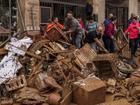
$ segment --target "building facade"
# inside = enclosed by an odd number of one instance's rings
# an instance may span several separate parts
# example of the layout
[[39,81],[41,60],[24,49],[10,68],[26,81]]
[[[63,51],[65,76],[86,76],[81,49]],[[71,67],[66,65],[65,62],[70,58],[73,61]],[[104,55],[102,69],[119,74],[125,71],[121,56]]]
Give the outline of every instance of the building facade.
[[[4,0],[6,1],[0,0],[0,5],[2,10],[4,12],[4,8],[6,10],[5,13],[4,13],[0,12],[5,15],[3,16],[2,14],[0,17],[0,25],[2,22],[2,25],[9,24],[7,25],[8,27],[6,28],[9,28],[10,21],[13,23],[9,17],[10,14],[7,13],[11,13],[7,11],[9,10],[10,12],[9,6],[9,1],[12,1],[12,3],[16,3],[18,17],[15,19],[17,19],[18,27],[21,30],[39,30],[40,23],[41,24],[45,24],[51,20],[52,16],[56,16],[59,17],[61,23],[62,22],[63,22],[66,15],[66,13],[68,10],[72,10],[73,11],[75,16],[81,15],[81,17],[85,18],[85,10],[86,2],[88,2],[92,4],[93,6],[93,15],[95,15],[96,16],[99,23],[102,23],[109,13],[113,13],[118,19],[118,26],[124,28],[127,26],[127,21],[130,16],[131,13],[134,13],[140,16],[140,0]],[[7,19],[5,18],[4,17],[5,21],[3,21],[3,17],[7,15]],[[13,4],[10,7],[12,8],[15,6],[12,6]]]
[[97,14],[98,16],[98,20],[99,22],[103,22],[104,18],[106,18],[110,12],[111,13],[113,13],[116,17],[117,15],[118,21],[118,26],[124,28],[127,26],[127,21],[131,14],[132,13],[134,13],[140,16],[140,0],[91,0],[94,10],[93,14]]
[[[140,0],[33,0],[21,0],[22,2],[25,1],[24,5],[25,4],[28,8],[27,11],[25,8],[23,13],[24,15],[23,17],[25,18],[24,20],[25,26],[28,30],[31,29],[39,29],[40,22],[41,24],[45,24],[52,18],[50,17],[55,16],[59,17],[61,23],[62,21],[63,23],[66,13],[69,9],[73,11],[75,16],[80,15],[84,18],[85,16],[85,10],[86,2],[90,2],[93,6],[93,15],[97,16],[97,19],[99,23],[102,23],[104,19],[108,16],[109,13],[113,13],[118,19],[118,23],[116,24],[120,27],[125,28],[127,27],[127,21],[130,16],[131,13],[136,13],[134,14],[140,15]],[[29,19],[30,19],[30,21],[26,20]],[[24,14],[25,12],[26,14]]]
[[53,16],[57,16],[60,20],[60,22],[63,22],[64,20],[65,15],[66,17],[66,12],[69,10],[73,11],[75,16],[81,15],[81,17],[84,17],[85,13],[84,8],[86,4],[86,1],[84,0],[40,0],[41,17],[41,22],[42,24],[48,22],[51,18]]
[[49,22],[53,16],[57,16],[60,20],[60,22],[63,22],[66,15],[66,12],[69,10],[73,11],[73,12],[75,16],[82,15],[80,16],[84,18],[85,16],[85,9],[86,1],[84,0],[17,0],[18,8],[19,12],[18,17],[19,17],[18,19],[19,27],[22,27],[22,30],[39,30],[39,26],[43,24],[45,24]]

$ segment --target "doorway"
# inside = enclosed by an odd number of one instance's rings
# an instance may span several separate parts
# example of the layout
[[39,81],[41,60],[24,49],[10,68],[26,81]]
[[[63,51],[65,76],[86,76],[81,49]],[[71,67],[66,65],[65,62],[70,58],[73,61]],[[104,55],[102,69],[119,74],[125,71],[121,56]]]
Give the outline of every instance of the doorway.
[[130,1],[126,0],[121,1],[123,0],[112,0],[114,1],[110,0],[106,0],[106,16],[107,18],[108,14],[113,13],[115,17],[116,15],[117,19],[117,26],[123,29],[125,29],[127,27],[128,19],[128,2]]

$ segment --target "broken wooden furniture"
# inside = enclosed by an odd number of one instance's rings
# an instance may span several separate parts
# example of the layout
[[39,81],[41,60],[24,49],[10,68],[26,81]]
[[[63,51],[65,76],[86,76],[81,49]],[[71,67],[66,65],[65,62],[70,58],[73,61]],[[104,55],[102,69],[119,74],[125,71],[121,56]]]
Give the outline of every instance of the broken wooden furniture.
[[61,39],[62,38],[66,41],[68,41],[68,39],[64,33],[63,33],[61,29],[60,29],[55,26],[54,26],[47,31],[45,37],[46,35],[47,39],[49,39],[51,41],[57,41]]
[[95,65],[99,71],[98,72],[100,73],[97,73],[101,76],[99,77],[106,76],[113,76],[114,75],[113,71],[114,72],[117,70],[113,68],[114,66],[114,62],[113,62],[117,57],[117,55],[115,54],[98,54],[98,55],[94,57],[93,61]]
[[131,104],[125,99],[123,99],[119,100],[110,102],[107,102],[99,105],[133,105]]
[[80,49],[75,50],[74,54],[76,58],[75,62],[80,65],[86,66],[86,64],[92,62],[95,57],[96,57],[97,53],[91,48],[89,44],[87,44]]
[[3,44],[8,38],[9,40],[10,34],[10,30],[5,29],[4,27],[0,26],[0,46],[1,48]]
[[5,98],[1,98],[0,101],[0,105],[13,105],[14,101],[12,98],[4,97]]
[[71,89],[69,92],[68,91],[66,95],[65,93],[63,98],[62,96],[62,99],[60,103],[60,105],[71,105],[72,99],[72,91]]
[[94,105],[105,102],[106,88],[106,86],[103,81],[102,81],[98,79],[93,77],[94,78],[86,78],[86,79],[75,82],[73,86],[73,95],[74,103],[78,104],[79,105]]
[[115,43],[117,50],[118,55],[119,54],[124,54],[122,55],[127,56],[125,54],[128,48],[128,45],[129,41],[125,34],[124,33],[122,28],[119,28],[115,36],[116,40]]
[[14,94],[16,94],[15,101],[18,103],[26,105],[33,105],[40,104],[44,102],[45,102],[45,101],[44,97],[41,96],[39,92],[39,91],[34,88],[25,87],[19,90]]
[[0,55],[4,55],[8,53],[8,51],[3,48],[0,48]]
[[13,91],[19,89],[23,87],[26,87],[27,85],[27,83],[24,75],[20,75],[22,76],[19,76],[10,80],[7,82],[5,84],[7,91]]

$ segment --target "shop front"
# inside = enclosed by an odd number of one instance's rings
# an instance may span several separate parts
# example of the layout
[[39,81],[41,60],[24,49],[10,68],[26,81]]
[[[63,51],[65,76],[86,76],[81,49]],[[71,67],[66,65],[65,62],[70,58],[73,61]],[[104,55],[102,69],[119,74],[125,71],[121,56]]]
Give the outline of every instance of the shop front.
[[56,16],[61,20],[59,21],[63,23],[64,19],[66,15],[66,12],[69,10],[73,11],[74,15],[77,16],[79,15],[84,18],[85,16],[85,10],[86,0],[40,0],[41,16],[41,23],[43,24],[49,22],[50,19],[51,21],[52,16]]

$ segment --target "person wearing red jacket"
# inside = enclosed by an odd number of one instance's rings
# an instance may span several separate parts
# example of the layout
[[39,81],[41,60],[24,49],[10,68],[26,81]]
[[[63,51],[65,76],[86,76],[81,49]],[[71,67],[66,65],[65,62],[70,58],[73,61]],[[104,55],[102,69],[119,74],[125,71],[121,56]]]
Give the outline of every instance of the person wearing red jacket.
[[112,20],[110,22],[105,28],[103,39],[104,44],[106,49],[111,53],[113,53],[115,50],[114,39],[115,41],[114,35],[116,31],[116,24],[117,18],[115,17],[113,17],[109,20]]
[[84,22],[83,22],[81,17],[79,16],[77,16],[77,19],[82,29],[86,29],[85,28]]
[[138,21],[137,22],[137,17],[134,17],[132,23],[130,24],[125,32],[125,34],[129,35],[129,46],[131,50],[131,58],[133,59],[134,56],[137,56],[135,54],[137,50],[138,46],[138,38],[140,25]]

